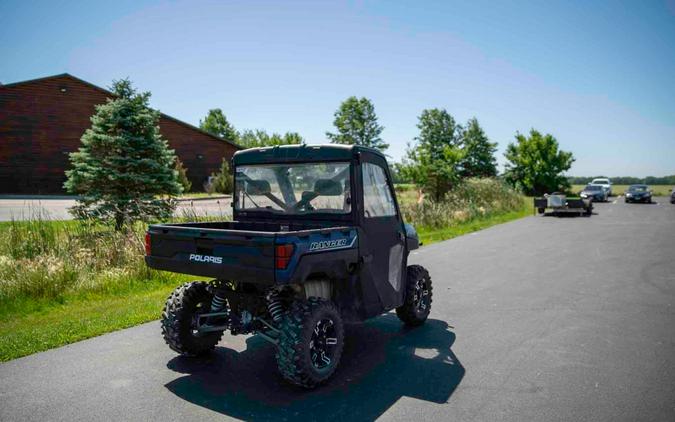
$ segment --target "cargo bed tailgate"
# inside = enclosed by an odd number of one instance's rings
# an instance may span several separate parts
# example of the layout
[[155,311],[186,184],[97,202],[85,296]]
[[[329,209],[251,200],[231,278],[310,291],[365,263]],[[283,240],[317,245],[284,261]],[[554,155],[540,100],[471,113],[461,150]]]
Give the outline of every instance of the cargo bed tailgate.
[[149,226],[148,233],[149,252],[145,262],[152,268],[174,272],[211,277],[219,279],[268,284],[274,283],[274,233],[238,230],[211,229],[186,225],[161,224]]

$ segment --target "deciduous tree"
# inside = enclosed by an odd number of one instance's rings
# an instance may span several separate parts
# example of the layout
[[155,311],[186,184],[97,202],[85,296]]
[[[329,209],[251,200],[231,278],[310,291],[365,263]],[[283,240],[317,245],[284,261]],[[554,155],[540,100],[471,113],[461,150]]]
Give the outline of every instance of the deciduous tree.
[[507,161],[505,175],[505,179],[528,194],[538,194],[549,193],[569,188],[569,182],[563,173],[571,168],[574,158],[572,153],[559,150],[559,145],[556,139],[550,134],[543,135],[533,128],[527,136],[519,133],[515,135],[516,142],[508,145],[505,154]]
[[403,170],[412,180],[435,200],[440,201],[451,188],[460,178],[461,165],[464,155],[461,146],[461,128],[447,111],[442,109],[429,109],[423,111],[419,118],[418,127],[420,131],[419,135],[415,138],[416,144],[409,146]]
[[338,129],[336,133],[327,132],[326,135],[332,143],[343,144],[351,144],[369,147],[384,151],[390,146],[382,140],[381,135],[384,127],[379,124],[372,102],[366,98],[359,98],[352,96],[343,102],[338,110],[334,113],[334,126]]
[[288,132],[283,135],[275,133],[269,135],[266,131],[258,129],[259,130],[245,130],[239,134],[239,144],[245,148],[256,148],[261,147],[304,143],[304,139],[296,132]]
[[462,169],[460,174],[464,177],[493,177],[497,175],[496,161],[495,154],[497,147],[497,143],[491,143],[475,117],[467,122],[462,134],[462,142],[464,153],[464,157],[461,163]]
[[238,141],[238,134],[234,127],[229,122],[220,108],[219,108],[209,110],[204,120],[200,120],[199,127],[203,130],[214,135],[235,143]]

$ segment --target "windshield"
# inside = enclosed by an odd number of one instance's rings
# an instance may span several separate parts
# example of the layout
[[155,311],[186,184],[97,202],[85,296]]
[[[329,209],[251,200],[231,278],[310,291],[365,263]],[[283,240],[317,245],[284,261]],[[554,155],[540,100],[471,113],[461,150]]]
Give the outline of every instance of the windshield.
[[263,211],[286,214],[325,213],[343,214],[351,212],[350,183],[350,165],[345,161],[335,163],[309,163],[287,164],[251,165],[237,166],[235,174],[235,208],[240,211]]
[[629,187],[629,191],[634,192],[643,192],[647,190],[647,186],[641,185],[634,185]]
[[595,184],[609,184],[609,180],[607,179],[595,179],[590,183]]
[[598,191],[602,190],[602,186],[592,185],[590,185],[586,187],[587,192],[588,191]]

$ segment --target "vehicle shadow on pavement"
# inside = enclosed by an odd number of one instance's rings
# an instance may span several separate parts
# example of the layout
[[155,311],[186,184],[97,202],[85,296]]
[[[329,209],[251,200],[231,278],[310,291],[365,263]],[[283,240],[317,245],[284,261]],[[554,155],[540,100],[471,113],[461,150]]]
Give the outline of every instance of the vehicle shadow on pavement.
[[440,404],[446,403],[463,378],[465,370],[451,349],[455,336],[444,321],[430,319],[422,327],[406,329],[394,315],[388,314],[363,324],[347,326],[345,348],[340,366],[331,381],[310,392],[286,383],[277,372],[273,346],[258,337],[247,338],[247,350],[240,353],[220,346],[208,357],[196,359],[176,357],[167,364],[170,369],[185,375],[166,384],[166,388],[179,397],[195,404],[232,417],[247,420],[374,420],[404,396]]

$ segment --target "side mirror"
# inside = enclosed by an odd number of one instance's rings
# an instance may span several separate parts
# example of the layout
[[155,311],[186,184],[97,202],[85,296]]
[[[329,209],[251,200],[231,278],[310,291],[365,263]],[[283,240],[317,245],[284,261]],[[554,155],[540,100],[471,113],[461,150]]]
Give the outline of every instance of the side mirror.
[[327,196],[338,196],[343,193],[342,184],[338,182],[331,179],[317,179],[314,185],[314,192],[316,195]]
[[247,194],[254,195],[265,195],[271,193],[271,187],[269,182],[265,180],[247,180],[245,186],[245,190]]
[[414,228],[411,224],[405,223],[404,226],[405,232],[406,244],[408,251],[417,249],[421,246],[422,242],[420,242],[418,234]]

